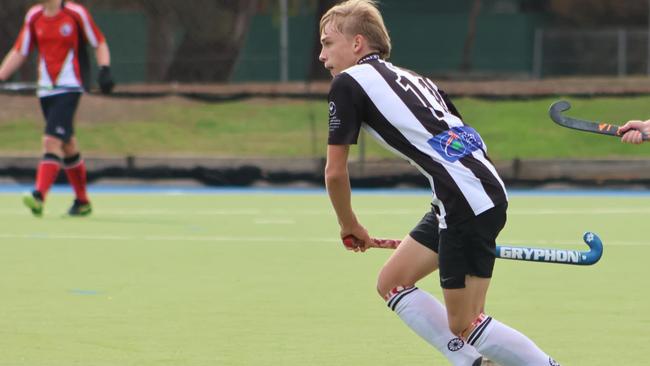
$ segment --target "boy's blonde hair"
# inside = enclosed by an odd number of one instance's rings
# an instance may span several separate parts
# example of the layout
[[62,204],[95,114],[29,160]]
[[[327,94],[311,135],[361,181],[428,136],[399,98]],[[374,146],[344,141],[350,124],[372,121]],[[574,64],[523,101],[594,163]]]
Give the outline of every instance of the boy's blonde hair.
[[325,26],[331,22],[334,27],[340,32],[347,35],[355,35],[359,34],[363,36],[368,40],[370,48],[378,51],[382,59],[389,59],[391,48],[391,42],[382,17],[377,7],[377,2],[374,0],[347,0],[329,9],[322,17],[320,21],[320,33],[322,34]]

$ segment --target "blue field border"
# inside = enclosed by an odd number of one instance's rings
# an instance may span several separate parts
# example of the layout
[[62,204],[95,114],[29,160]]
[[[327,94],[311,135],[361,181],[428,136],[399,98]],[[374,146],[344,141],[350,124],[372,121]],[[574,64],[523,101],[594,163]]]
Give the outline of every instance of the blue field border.
[[[293,195],[325,195],[325,189],[321,187],[308,188],[298,187],[198,187],[139,185],[103,185],[89,185],[90,194],[134,194],[138,195],[147,194],[160,194],[177,195],[184,194],[193,195],[246,194]],[[650,190],[631,189],[525,189],[514,188],[508,190],[509,196],[628,196],[633,197],[650,196]],[[418,188],[382,188],[380,189],[354,189],[354,194],[383,195],[418,195],[427,196],[431,194],[430,190]],[[0,194],[14,194],[32,191],[33,186],[17,184],[0,184]],[[66,185],[55,185],[52,189],[53,193],[73,194],[71,188]]]

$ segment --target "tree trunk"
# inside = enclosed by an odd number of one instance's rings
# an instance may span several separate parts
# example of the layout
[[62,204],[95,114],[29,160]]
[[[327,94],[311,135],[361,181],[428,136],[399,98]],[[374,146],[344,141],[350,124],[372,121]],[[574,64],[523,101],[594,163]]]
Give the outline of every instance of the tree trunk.
[[[33,5],[33,2],[28,0],[15,0],[11,1],[3,1],[2,6],[2,20],[0,23],[0,63],[4,59],[5,55],[11,50],[17,38],[23,24],[25,15],[29,7]],[[32,81],[36,79],[36,67],[34,54],[37,52],[34,50],[25,64],[16,72],[16,76],[21,80]]]
[[158,12],[156,13],[148,12],[149,16],[149,20],[147,50],[147,82],[159,82],[164,79],[173,58],[174,52],[174,42],[175,22],[172,15],[168,12],[162,13]]
[[181,17],[181,23],[186,31],[184,38],[175,53],[173,61],[167,73],[166,80],[171,81],[197,82],[220,81],[227,81],[232,74],[236,59],[242,46],[251,18],[254,14],[256,6],[256,0],[242,0],[238,1],[202,1],[202,6],[197,6],[186,10]]
[[242,1],[239,3],[239,7],[235,21],[231,39],[233,46],[233,50],[230,61],[229,71],[227,79],[229,80],[232,78],[238,58],[245,41],[247,32],[248,32],[252,17],[254,16],[257,6],[257,0],[250,0],[248,1]]
[[463,49],[462,60],[460,67],[461,72],[467,72],[471,71],[472,67],[471,60],[471,55],[474,42],[478,17],[480,13],[481,4],[481,0],[474,0],[474,2],[468,18],[468,30]]
[[324,68],[322,63],[318,59],[321,50],[319,26],[320,19],[328,10],[340,1],[335,0],[319,0],[316,16],[315,29],[313,41],[313,47],[311,55],[310,69],[308,77],[310,81],[315,80],[328,80],[332,78],[328,71]]

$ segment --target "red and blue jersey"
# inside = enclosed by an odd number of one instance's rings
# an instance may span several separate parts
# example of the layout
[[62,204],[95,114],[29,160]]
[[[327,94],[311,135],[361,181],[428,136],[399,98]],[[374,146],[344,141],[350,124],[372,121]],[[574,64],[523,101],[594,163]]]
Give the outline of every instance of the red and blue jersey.
[[81,5],[68,1],[64,1],[59,12],[52,16],[44,15],[44,5],[35,5],[27,12],[24,24],[14,47],[22,56],[28,56],[31,51],[36,48],[39,54],[38,59],[38,96],[43,97],[73,91],[83,91],[82,63],[87,63],[84,41],[95,48],[105,40],[104,36],[96,25],[89,12]]

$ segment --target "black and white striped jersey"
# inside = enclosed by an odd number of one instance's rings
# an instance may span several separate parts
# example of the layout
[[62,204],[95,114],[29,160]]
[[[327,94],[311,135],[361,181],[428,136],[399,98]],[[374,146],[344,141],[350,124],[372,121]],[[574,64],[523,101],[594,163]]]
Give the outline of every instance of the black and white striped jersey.
[[373,54],[363,58],[358,64],[345,70],[334,78],[329,95],[329,132],[328,145],[356,144],[359,133],[362,127],[385,147],[412,163],[429,179],[433,193],[433,206],[437,213],[441,228],[463,221],[507,201],[505,186],[487,155],[487,147],[478,132],[464,123],[455,107],[442,91],[428,79],[408,70],[397,67]]

